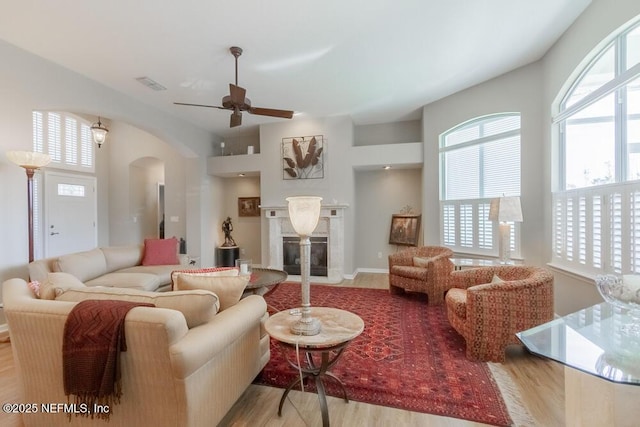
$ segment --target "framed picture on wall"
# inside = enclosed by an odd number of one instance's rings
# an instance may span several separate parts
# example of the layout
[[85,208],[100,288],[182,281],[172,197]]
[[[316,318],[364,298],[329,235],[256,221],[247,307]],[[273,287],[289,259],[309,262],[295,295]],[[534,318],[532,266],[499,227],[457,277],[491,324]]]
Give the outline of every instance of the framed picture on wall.
[[412,246],[418,246],[419,234],[421,223],[421,215],[407,214],[393,214],[391,223],[389,239],[389,244]]
[[251,217],[260,216],[260,197],[238,197],[238,217]]
[[322,134],[312,136],[290,137],[282,138],[282,145],[283,179],[287,180],[302,179],[319,179],[324,178],[324,164],[323,153],[325,149],[325,142]]

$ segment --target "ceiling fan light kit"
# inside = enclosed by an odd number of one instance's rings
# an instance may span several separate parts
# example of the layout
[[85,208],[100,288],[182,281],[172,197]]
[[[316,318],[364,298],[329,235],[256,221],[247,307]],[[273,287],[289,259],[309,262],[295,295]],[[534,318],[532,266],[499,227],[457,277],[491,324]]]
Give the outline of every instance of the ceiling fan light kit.
[[242,112],[245,111],[250,114],[290,119],[293,117],[294,111],[255,107],[252,107],[250,99],[246,97],[246,90],[238,85],[238,57],[244,52],[240,47],[234,46],[229,49],[235,60],[235,84],[229,83],[229,95],[222,97],[222,106],[218,106],[188,103],[173,102],[178,105],[201,107],[223,109],[232,111],[230,118],[230,128],[240,126],[242,122]]

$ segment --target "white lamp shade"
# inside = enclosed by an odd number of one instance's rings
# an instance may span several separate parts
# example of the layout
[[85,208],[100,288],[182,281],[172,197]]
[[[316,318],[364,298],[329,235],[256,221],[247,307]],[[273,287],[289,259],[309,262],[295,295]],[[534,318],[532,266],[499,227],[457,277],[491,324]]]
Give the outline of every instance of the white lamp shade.
[[29,169],[37,169],[45,166],[51,162],[51,157],[47,154],[37,152],[23,151],[7,151],[6,154],[7,158],[13,163],[24,168]]
[[301,236],[310,236],[316,228],[319,218],[322,197],[312,196],[297,196],[287,198],[290,221],[296,232]]
[[504,222],[522,222],[523,218],[520,201],[520,197],[500,197],[491,200],[489,216],[489,220]]

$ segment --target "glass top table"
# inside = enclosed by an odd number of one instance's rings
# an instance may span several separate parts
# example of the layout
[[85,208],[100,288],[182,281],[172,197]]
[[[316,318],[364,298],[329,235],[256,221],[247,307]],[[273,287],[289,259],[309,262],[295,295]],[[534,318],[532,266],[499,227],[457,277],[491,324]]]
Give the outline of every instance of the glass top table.
[[520,340],[530,352],[553,360],[570,367],[612,382],[623,384],[640,385],[640,337],[629,335],[622,331],[622,327],[629,322],[630,318],[623,309],[614,307],[607,303],[601,303],[516,334]]

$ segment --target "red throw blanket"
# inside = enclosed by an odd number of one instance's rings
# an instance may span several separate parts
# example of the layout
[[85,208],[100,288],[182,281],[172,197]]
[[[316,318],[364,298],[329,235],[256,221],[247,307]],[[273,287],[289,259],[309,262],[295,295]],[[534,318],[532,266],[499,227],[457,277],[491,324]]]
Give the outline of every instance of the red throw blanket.
[[[104,418],[108,420],[113,404],[118,403],[122,392],[120,387],[119,356],[120,351],[126,351],[124,328],[124,320],[129,310],[137,306],[154,306],[153,304],[111,300],[87,300],[78,303],[71,311],[65,323],[63,341],[63,370],[64,388],[66,396],[75,395],[75,404],[86,404],[87,411],[75,412],[79,415]],[[107,405],[111,409],[105,413],[93,413],[94,404]]]

